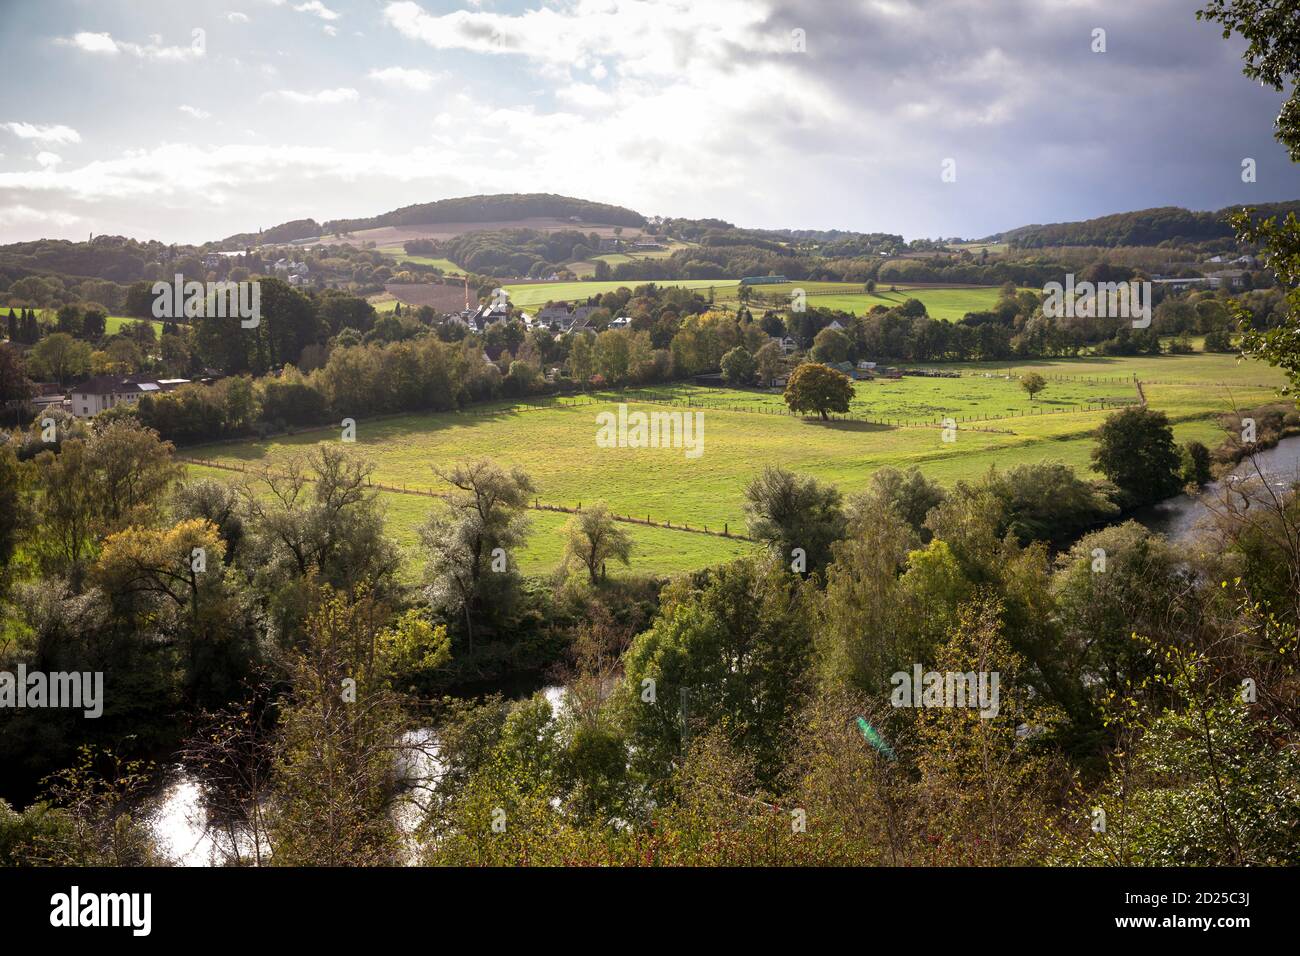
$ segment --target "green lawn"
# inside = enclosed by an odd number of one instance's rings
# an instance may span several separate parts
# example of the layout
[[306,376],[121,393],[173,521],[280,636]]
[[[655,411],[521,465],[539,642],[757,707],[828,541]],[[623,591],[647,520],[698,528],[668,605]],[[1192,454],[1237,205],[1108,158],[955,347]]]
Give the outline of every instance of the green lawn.
[[[550,282],[527,284],[508,284],[504,286],[513,305],[525,308],[540,306],[549,301],[565,301],[572,302],[626,287],[630,289],[647,283],[641,280],[625,281],[596,281]],[[720,299],[724,290],[736,288],[739,280],[729,279],[713,280],[670,280],[656,281],[656,285],[667,287],[672,286],[704,291],[706,295],[710,287],[716,289]]]
[[[1024,462],[1059,459],[1087,474],[1094,431],[1108,411],[1076,410],[1073,406],[1134,400],[1133,373],[1144,378],[1149,403],[1171,415],[1179,442],[1194,438],[1215,446],[1223,435],[1213,416],[1236,405],[1246,407],[1273,400],[1282,376],[1262,365],[1239,366],[1230,356],[1063,360],[1019,366],[966,366],[977,374],[956,379],[906,378],[900,381],[857,383],[854,415],[917,423],[901,427],[852,421],[817,422],[778,413],[779,396],[739,390],[701,390],[682,386],[654,389],[654,405],[646,392],[627,394],[634,410],[674,411],[689,399],[704,416],[704,453],[694,460],[675,448],[603,448],[596,446],[597,412],[616,410],[617,395],[497,405],[462,413],[413,414],[359,423],[356,448],[375,461],[377,482],[438,489],[431,466],[483,456],[523,468],[534,478],[542,502],[573,506],[603,498],[620,514],[743,532],[743,488],[766,464],[778,464],[837,484],[845,494],[862,489],[877,467],[918,465],[927,475],[946,484]],[[633,570],[668,573],[723,560],[745,549],[744,543],[684,532],[627,525],[639,547]],[[266,441],[192,449],[186,455],[233,464],[282,459],[319,441],[336,441],[336,432],[319,431]],[[561,553],[557,533],[566,516],[535,512],[535,532],[523,564],[533,572],[553,567]],[[410,547],[416,526],[435,502],[423,497],[385,493],[394,538]],[[1040,401],[1030,402],[1014,378],[1031,367],[1050,377]],[[951,416],[962,421],[955,442],[943,442],[940,429],[920,423]]]
[[407,254],[400,244],[378,247],[376,251],[393,257],[400,267],[401,262],[406,262],[439,268],[447,275],[460,275],[463,271],[458,265],[446,258]]
[[[729,561],[756,550],[757,546],[745,541],[626,523],[620,525],[634,541],[633,562],[627,567],[613,562],[607,572],[614,577],[632,573],[674,574]],[[378,491],[389,534],[408,557],[405,577],[414,583],[423,561],[419,554],[418,529],[440,502],[428,497]],[[543,575],[553,573],[561,562],[564,550],[562,529],[570,514],[534,510],[530,512],[531,532],[526,546],[517,556],[521,570],[528,575]],[[227,470],[187,464],[189,475],[227,481],[238,478]],[[421,483],[430,487],[435,480],[430,473]]]
[[[140,320],[133,317],[121,316],[108,316],[106,319],[106,333],[110,335],[116,334],[121,331],[123,327]],[[150,319],[150,322],[154,327],[156,334],[161,335],[164,324],[162,321]]]
[[[888,285],[881,285],[874,293],[866,293],[862,283],[820,282],[791,282],[791,283],[753,286],[753,306],[768,305],[775,307],[788,307],[794,290],[801,289],[805,292],[807,307],[831,309],[861,315],[880,305],[891,308],[903,304],[909,297],[923,301],[931,318],[952,321],[960,320],[968,312],[989,310],[1000,298],[1000,287],[935,287],[899,285],[893,292]],[[727,304],[738,302],[738,288],[719,296],[718,301]]]

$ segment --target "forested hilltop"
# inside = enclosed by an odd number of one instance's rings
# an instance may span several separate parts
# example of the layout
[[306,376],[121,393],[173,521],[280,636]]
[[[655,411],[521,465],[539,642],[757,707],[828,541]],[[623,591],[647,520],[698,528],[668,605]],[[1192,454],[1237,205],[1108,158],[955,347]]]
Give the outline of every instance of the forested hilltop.
[[[1181,246],[1196,246],[1207,243],[1232,243],[1235,234],[1228,218],[1240,207],[1230,207],[1214,211],[1194,211],[1178,207],[1159,207],[1109,215],[1083,221],[1027,225],[1006,231],[993,238],[1024,249],[1058,246],[1147,246],[1168,243]],[[1261,216],[1285,216],[1300,209],[1300,201],[1259,204],[1256,209]]]
[[638,226],[645,224],[645,216],[623,207],[553,194],[497,194],[454,198],[410,205],[371,217],[328,220],[321,223],[309,218],[281,224],[259,233],[243,233],[228,237],[219,243],[222,248],[235,249],[260,242],[284,242],[388,226],[425,225],[443,223],[479,223],[504,222],[532,218],[578,219],[584,222],[609,225]]

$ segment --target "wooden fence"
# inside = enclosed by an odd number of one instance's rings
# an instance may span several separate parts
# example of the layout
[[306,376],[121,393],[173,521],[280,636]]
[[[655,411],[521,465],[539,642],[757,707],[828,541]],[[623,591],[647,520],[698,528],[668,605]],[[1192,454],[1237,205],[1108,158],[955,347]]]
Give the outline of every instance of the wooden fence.
[[[649,516],[642,517],[629,514],[622,515],[611,512],[611,518],[618,522],[750,542],[756,542],[753,537],[729,531],[729,523],[724,522],[723,530],[711,529],[706,525],[692,526],[686,523],[673,524],[669,521],[658,521]],[[391,493],[443,499],[452,498],[451,493],[418,486],[377,482],[367,478],[368,487]],[[186,464],[212,468],[242,474],[250,474],[250,469],[237,465],[175,455],[174,460]],[[582,502],[573,507],[557,504],[541,502],[539,497],[527,506],[532,510],[576,514],[582,512]]]

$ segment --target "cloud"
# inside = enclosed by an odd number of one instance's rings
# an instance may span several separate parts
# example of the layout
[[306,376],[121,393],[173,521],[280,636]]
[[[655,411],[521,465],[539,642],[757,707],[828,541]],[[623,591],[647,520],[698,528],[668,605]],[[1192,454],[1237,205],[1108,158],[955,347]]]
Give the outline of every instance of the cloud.
[[23,122],[8,122],[0,125],[22,139],[51,144],[64,144],[77,143],[81,141],[80,135],[76,130],[64,125],[40,125]]
[[355,102],[359,97],[357,90],[350,88],[324,89],[313,93],[309,93],[291,90],[281,90],[266,94],[266,98],[277,98],[288,102],[305,105],[332,105],[351,102]]
[[54,210],[42,210],[19,204],[0,207],[0,228],[27,227],[34,225],[50,224],[60,227],[68,227],[80,221],[78,216]]
[[327,7],[319,0],[308,0],[310,1],[297,5],[293,8],[296,12],[313,14],[324,20],[329,21],[337,20],[341,15]]
[[330,25],[325,25],[321,28],[326,35],[333,37],[337,35],[337,29]]
[[179,105],[178,110],[191,116],[196,119],[203,120],[210,118],[211,114],[203,109],[189,105]]
[[[0,208],[54,209],[81,217],[75,229],[198,241],[298,217],[360,216],[442,197],[495,192],[557,192],[627,205],[649,214],[714,216],[753,226],[884,230],[908,235],[983,236],[1002,228],[1158,205],[1210,208],[1300,196],[1300,167],[1291,165],[1269,134],[1281,97],[1240,77],[1239,49],[1187,13],[1187,0],[854,0],[527,0],[491,5],[395,0],[375,4],[381,24],[355,40],[352,18],[347,51],[321,33],[333,24],[302,0],[222,0],[265,12],[277,5],[291,22],[285,30],[248,32],[245,71],[188,71],[175,97],[193,103],[240,102],[241,118],[232,135],[245,146],[158,142],[132,89],[105,88],[107,108],[83,121],[75,85],[47,91],[55,105],[33,115],[73,117],[95,143],[95,160],[82,165],[55,132],[45,141],[16,131],[61,129],[9,123],[2,128],[32,144],[9,154],[24,170],[0,174]],[[104,59],[141,56],[119,41],[122,21],[105,19],[114,33],[86,34],[82,52]],[[43,148],[70,155],[66,162],[41,169],[27,158]],[[1260,182],[1246,187],[1239,179],[1242,156],[1259,159]],[[383,90],[424,94],[418,112],[400,107]],[[1110,53],[1090,53],[1091,29],[1108,28]],[[960,179],[943,184],[940,163],[955,157]],[[105,85],[137,79],[117,69],[102,72]],[[453,66],[430,62],[432,51],[450,51]],[[332,104],[348,123],[320,122]],[[791,44],[795,29],[807,39],[804,53]]]
[[69,38],[61,38],[56,42],[73,46],[86,52],[97,53],[102,53],[114,55],[118,53],[119,49],[117,44],[108,33],[100,33],[80,32]]
[[575,107],[585,109],[592,109],[608,107],[614,103],[616,99],[612,94],[592,84],[574,83],[557,90],[555,94],[556,98]]
[[187,61],[203,57],[206,51],[201,32],[196,31],[194,42],[187,46],[164,46],[160,36],[151,36],[148,44],[142,45],[137,43],[116,40],[108,33],[79,32],[70,37],[56,38],[55,44],[69,46],[87,53],[114,56],[124,53],[142,59],[176,62]]
[[226,14],[226,18],[229,22],[236,23],[246,23],[250,22],[250,18],[244,13],[236,11],[231,11]]
[[432,89],[436,81],[445,74],[438,74],[422,69],[395,67],[369,70],[368,77],[373,80],[389,86],[423,92]]

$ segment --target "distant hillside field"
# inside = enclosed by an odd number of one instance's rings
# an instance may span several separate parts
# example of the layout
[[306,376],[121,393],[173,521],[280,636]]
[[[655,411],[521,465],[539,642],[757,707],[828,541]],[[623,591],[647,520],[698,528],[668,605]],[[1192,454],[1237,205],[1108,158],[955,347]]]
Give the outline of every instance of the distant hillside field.
[[[1145,358],[1096,358],[993,365],[941,366],[966,373],[955,379],[908,377],[900,381],[856,383],[853,416],[873,420],[823,423],[783,414],[779,396],[755,391],[674,386],[629,391],[624,397],[638,410],[703,412],[705,427],[704,454],[689,460],[682,449],[598,448],[596,414],[616,410],[619,396],[610,394],[497,405],[457,413],[412,414],[358,423],[356,448],[376,463],[375,481],[410,488],[442,490],[430,466],[483,456],[524,468],[535,480],[541,502],[572,507],[604,498],[618,514],[744,533],[744,486],[767,464],[777,464],[836,483],[846,495],[863,488],[877,467],[918,465],[925,474],[946,484],[1023,463],[1059,458],[1088,476],[1094,430],[1117,404],[1138,400],[1132,376],[1141,378],[1151,406],[1169,413],[1179,442],[1194,438],[1214,447],[1225,437],[1215,417],[1235,406],[1250,407],[1274,400],[1283,378],[1273,369],[1218,354]],[[632,570],[667,574],[724,560],[746,549],[745,542],[681,530],[626,524],[639,548]],[[273,440],[190,449],[183,455],[236,467],[283,458],[321,441],[338,441],[334,430],[319,430]],[[416,527],[436,502],[426,496],[385,492],[391,534],[406,548],[414,549]],[[556,532],[565,516],[533,511],[535,532],[522,562],[530,571],[550,570],[560,555]],[[1018,376],[1032,369],[1049,377],[1048,387],[1034,402],[1019,388]],[[934,422],[943,417],[958,419],[958,440],[946,444]],[[230,480],[233,472],[212,471]]]
[[[583,222],[579,223],[554,218],[531,218],[491,222],[454,222],[378,227],[354,230],[338,236],[332,234],[301,240],[300,245],[331,245],[347,243],[358,247],[372,242],[378,247],[400,247],[403,242],[415,239],[445,240],[470,232],[510,229],[530,229],[542,232],[553,232],[563,230],[578,230],[585,233],[595,233],[603,237],[614,237],[616,225]],[[632,239],[642,234],[638,228],[622,227],[621,237]]]
[[[931,287],[899,285],[894,292],[887,285],[873,293],[866,293],[861,283],[809,282],[753,286],[752,308],[788,308],[795,289],[804,289],[807,307],[833,309],[860,315],[879,305],[894,307],[913,297],[922,301],[933,318],[953,321],[960,320],[967,312],[988,310],[995,305],[1000,295],[1000,287]],[[580,281],[576,282],[506,284],[513,305],[523,308],[539,307],[549,301],[576,302],[623,287],[632,288],[646,283],[640,281]],[[712,280],[663,280],[654,284],[697,290],[707,297],[709,289],[713,290],[715,304],[736,307],[740,302],[739,279]]]

